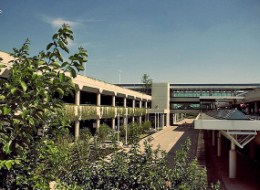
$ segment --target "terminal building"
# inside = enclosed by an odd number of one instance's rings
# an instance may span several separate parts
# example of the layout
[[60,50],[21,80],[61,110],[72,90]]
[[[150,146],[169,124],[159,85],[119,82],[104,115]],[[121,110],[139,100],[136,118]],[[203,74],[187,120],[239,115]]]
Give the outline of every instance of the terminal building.
[[[77,139],[80,133],[80,129],[87,127],[94,131],[103,123],[105,123],[114,129],[118,126],[122,125],[126,125],[131,122],[141,123],[148,120],[152,121],[154,128],[161,128],[176,124],[177,121],[189,116],[194,116],[194,128],[209,133],[212,141],[212,145],[217,146],[217,155],[221,157],[223,142],[223,137],[227,139],[230,147],[229,154],[229,177],[235,179],[237,167],[236,157],[237,149],[248,149],[248,154],[250,158],[260,160],[260,95],[260,84],[181,84],[159,83],[153,83],[149,89],[144,89],[144,84],[110,84],[106,82],[80,75],[72,80],[81,89],[73,94],[74,96],[64,97],[66,113],[74,122],[73,133]],[[8,66],[0,71],[0,78],[7,78],[11,65],[7,63],[13,58],[6,53],[0,51],[1,63]]]

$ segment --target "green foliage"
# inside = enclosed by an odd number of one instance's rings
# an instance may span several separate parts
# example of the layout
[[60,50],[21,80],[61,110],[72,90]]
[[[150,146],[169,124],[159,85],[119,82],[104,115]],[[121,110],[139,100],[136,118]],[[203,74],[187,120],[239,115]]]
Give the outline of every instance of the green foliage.
[[78,118],[75,114],[75,109],[77,109],[77,106],[73,104],[74,105],[67,104],[63,107],[65,107],[65,116],[68,120],[73,121],[77,120]]
[[138,140],[138,136],[142,133],[142,129],[140,125],[139,127],[139,125],[135,123],[130,123],[132,124],[128,125],[128,135],[130,139],[130,142],[136,141]]
[[[99,160],[91,163],[83,160],[79,162],[80,159],[85,159],[83,155],[75,154],[77,157],[81,157],[73,167],[68,168],[68,172],[64,173],[63,177],[56,181],[63,187],[69,189],[178,189],[197,190],[210,189],[207,184],[206,174],[205,170],[198,168],[196,160],[190,160],[188,157],[188,152],[190,144],[189,140],[183,145],[182,149],[177,152],[177,155],[174,159],[174,163],[170,168],[167,161],[166,153],[158,149],[153,151],[147,141],[144,144],[144,151],[141,153],[138,143],[134,142],[128,153],[120,151],[113,154],[110,161]],[[218,185],[214,185],[213,189],[219,189]],[[64,159],[65,162],[70,159]]]
[[[0,185],[6,188],[14,188],[22,180],[18,179],[21,176],[30,176],[31,165],[27,165],[28,157],[34,153],[35,149],[39,146],[36,137],[38,129],[43,129],[51,131],[56,127],[63,126],[67,126],[67,122],[64,118],[64,110],[61,98],[65,95],[67,95],[76,89],[71,77],[76,77],[76,72],[84,69],[83,66],[87,59],[87,52],[83,48],[79,48],[77,53],[69,56],[68,61],[64,61],[62,53],[69,53],[68,47],[68,40],[73,40],[73,33],[68,25],[63,25],[53,37],[51,43],[47,45],[46,51],[42,51],[36,56],[30,57],[29,53],[30,45],[29,39],[24,43],[20,49],[14,48],[12,55],[14,59],[10,63],[12,66],[9,71],[9,75],[8,79],[0,79],[0,94],[2,103],[0,106],[0,119],[2,124],[0,128],[0,148],[2,151],[0,164],[2,168],[0,172]],[[70,74],[69,77],[66,73]]]
[[102,117],[103,118],[108,118],[115,117],[115,107],[101,107]]
[[128,115],[130,116],[134,116],[134,110],[135,112],[134,108],[128,108]]
[[144,108],[135,108],[135,109],[134,113],[135,111],[135,116],[141,116],[146,114],[146,109]]
[[81,120],[94,119],[98,118],[97,117],[97,107],[95,106],[81,106],[81,107],[80,111],[81,110],[80,114],[81,116]]
[[152,126],[152,125],[151,121],[146,121],[142,124],[144,132],[149,130]]
[[143,84],[143,92],[147,94],[148,94],[150,87],[151,89],[152,83],[152,79],[150,79],[149,75],[145,74],[144,74],[141,79],[141,81]]
[[98,129],[97,134],[100,139],[102,143],[106,141],[104,140],[108,140],[108,139],[112,134],[112,130],[109,126],[105,124],[101,124],[99,128]]
[[117,114],[121,115],[125,115],[126,113],[126,108],[122,107],[117,107]]

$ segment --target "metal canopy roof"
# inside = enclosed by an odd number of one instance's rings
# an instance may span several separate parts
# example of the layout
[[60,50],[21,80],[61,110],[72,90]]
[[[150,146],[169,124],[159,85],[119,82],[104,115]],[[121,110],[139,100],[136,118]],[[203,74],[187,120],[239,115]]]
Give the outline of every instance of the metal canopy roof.
[[222,109],[218,110],[213,110],[206,112],[206,114],[212,117],[217,119],[234,120],[249,120],[248,116],[247,116],[242,112],[237,109]]

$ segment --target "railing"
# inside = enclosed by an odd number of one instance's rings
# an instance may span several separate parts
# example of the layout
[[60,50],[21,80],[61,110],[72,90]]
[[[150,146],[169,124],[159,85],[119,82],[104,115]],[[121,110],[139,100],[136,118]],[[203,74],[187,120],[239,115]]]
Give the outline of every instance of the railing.
[[74,121],[78,119],[81,120],[85,120],[101,118],[113,118],[117,115],[126,116],[124,115],[133,116],[141,116],[146,114],[147,110],[144,108],[127,108],[121,107],[103,106],[83,105],[77,106],[73,104],[65,104],[65,113],[66,117],[72,121]]

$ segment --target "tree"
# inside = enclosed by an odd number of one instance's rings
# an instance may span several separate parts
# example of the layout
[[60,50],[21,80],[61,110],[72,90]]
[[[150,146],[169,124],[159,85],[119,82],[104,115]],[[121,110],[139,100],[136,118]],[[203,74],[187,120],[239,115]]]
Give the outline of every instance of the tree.
[[141,79],[141,80],[143,84],[143,89],[144,93],[151,95],[151,91],[150,91],[152,84],[152,79],[150,79],[149,75],[145,74],[144,74]]
[[14,189],[19,182],[18,174],[28,175],[29,168],[26,167],[27,157],[35,151],[35,141],[37,141],[37,131],[42,128],[50,131],[56,127],[68,125],[64,119],[64,110],[62,100],[62,96],[72,93],[77,89],[71,78],[76,77],[78,71],[84,70],[83,66],[87,59],[87,54],[86,50],[82,48],[78,48],[78,52],[68,57],[68,61],[65,60],[61,54],[65,52],[69,55],[68,40],[73,40],[73,33],[68,25],[64,24],[52,38],[52,42],[48,44],[45,51],[41,51],[37,56],[29,56],[30,43],[27,39],[20,49],[14,48],[11,54],[14,59],[10,62],[11,66],[9,73],[9,78],[0,80],[0,100],[3,104],[0,104],[0,147],[1,151],[0,158],[0,186],[9,189]]

